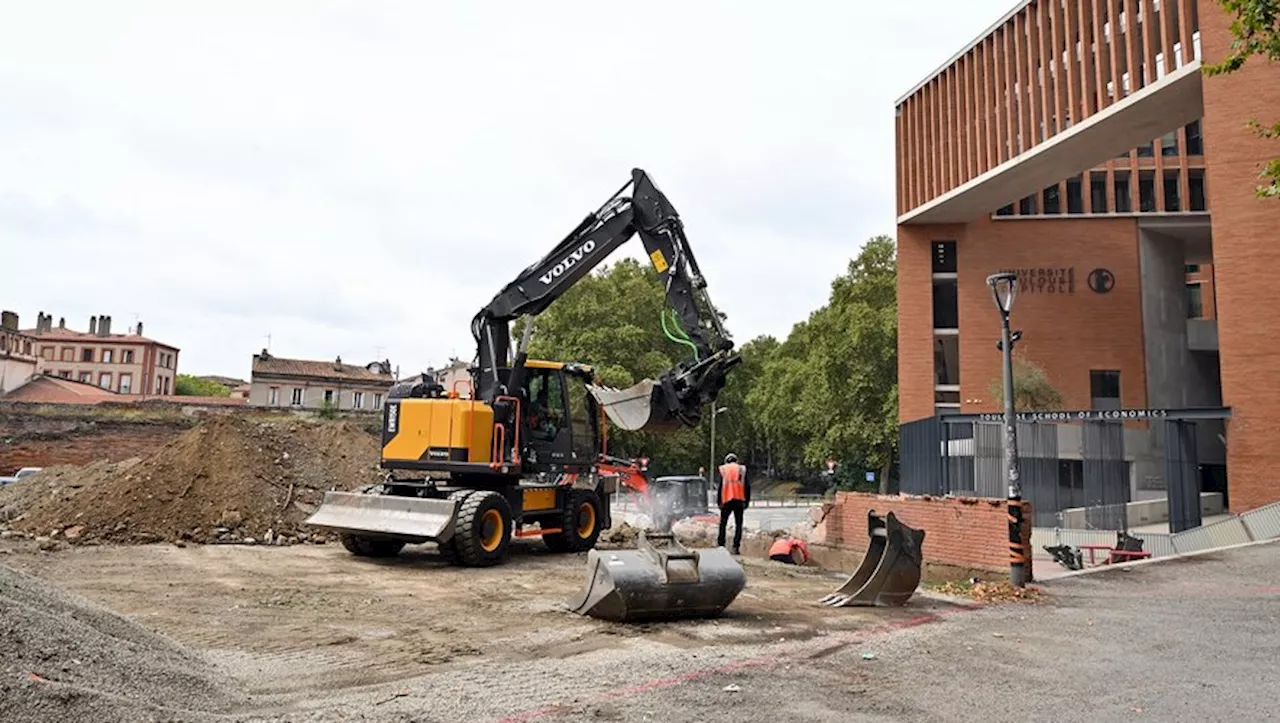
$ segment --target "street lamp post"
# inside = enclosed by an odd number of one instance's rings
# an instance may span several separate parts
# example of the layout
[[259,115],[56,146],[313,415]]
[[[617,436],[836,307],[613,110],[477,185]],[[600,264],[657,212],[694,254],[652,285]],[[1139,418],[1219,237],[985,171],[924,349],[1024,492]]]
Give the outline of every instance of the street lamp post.
[[1010,328],[1010,315],[1017,288],[1017,276],[1007,271],[986,277],[1001,318],[1001,338],[998,347],[1002,353],[1003,369],[1004,425],[1005,429],[1003,450],[1008,486],[1007,494],[1011,585],[1023,588],[1028,580],[1028,551],[1023,543],[1023,507],[1021,503],[1021,490],[1017,438],[1012,357],[1013,346],[1021,338],[1021,332],[1012,332]]

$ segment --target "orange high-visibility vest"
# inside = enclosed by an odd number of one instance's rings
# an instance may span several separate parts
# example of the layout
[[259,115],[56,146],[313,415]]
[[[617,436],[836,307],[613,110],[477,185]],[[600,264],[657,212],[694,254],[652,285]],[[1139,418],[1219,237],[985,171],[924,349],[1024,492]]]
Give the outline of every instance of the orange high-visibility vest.
[[744,479],[745,467],[739,464],[724,464],[719,469],[721,479],[720,500],[721,504],[734,500],[745,501],[746,497]]

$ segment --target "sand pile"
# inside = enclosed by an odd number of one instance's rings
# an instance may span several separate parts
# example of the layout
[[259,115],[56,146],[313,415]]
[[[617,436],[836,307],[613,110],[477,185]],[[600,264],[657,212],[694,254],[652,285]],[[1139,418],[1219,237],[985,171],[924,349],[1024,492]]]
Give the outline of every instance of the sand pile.
[[120,721],[202,720],[201,711],[223,711],[243,705],[245,698],[204,659],[174,643],[85,600],[6,567],[0,568],[0,670],[0,719],[30,722],[94,721],[101,723]]
[[10,486],[34,485],[37,490],[7,490],[0,503],[13,530],[73,543],[94,542],[143,543],[161,541],[292,543],[312,539],[313,530],[300,526],[328,489],[352,489],[378,481],[379,441],[360,427],[344,422],[304,421],[257,421],[222,415],[186,432],[150,456],[134,463],[88,465],[77,472],[60,470],[51,479],[43,472]]

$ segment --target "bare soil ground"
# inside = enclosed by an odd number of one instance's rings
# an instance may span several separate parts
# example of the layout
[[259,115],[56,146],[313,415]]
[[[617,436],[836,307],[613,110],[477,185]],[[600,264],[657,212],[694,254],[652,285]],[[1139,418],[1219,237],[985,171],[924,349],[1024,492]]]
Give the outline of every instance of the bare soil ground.
[[[948,604],[920,595],[905,609],[828,609],[814,602],[840,583],[831,574],[747,558],[748,586],[720,619],[644,625],[615,624],[572,614],[562,604],[585,583],[585,555],[552,555],[536,543],[518,544],[509,564],[482,570],[447,566],[430,545],[411,546],[398,558],[377,561],[354,557],[335,544],[279,547],[217,545],[184,547],[169,545],[75,547],[51,553],[40,551],[31,540],[0,540],[0,563],[61,585],[209,657],[254,702],[233,719],[338,720],[450,720],[482,720],[572,698],[576,691],[595,690],[794,643],[915,619]],[[421,711],[421,717],[393,717],[381,704],[409,690],[413,699],[394,708]]]

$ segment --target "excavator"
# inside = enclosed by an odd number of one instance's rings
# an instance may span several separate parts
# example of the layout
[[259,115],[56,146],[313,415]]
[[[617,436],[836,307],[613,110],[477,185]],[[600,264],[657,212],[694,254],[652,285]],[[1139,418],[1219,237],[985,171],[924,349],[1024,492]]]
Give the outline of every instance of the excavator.
[[[741,566],[722,548],[690,551],[661,529],[641,536],[638,550],[610,551],[607,560],[594,549],[600,533],[612,525],[610,500],[620,486],[646,494],[648,485],[642,464],[608,454],[608,422],[624,430],[666,429],[698,425],[704,405],[714,403],[731,369],[742,362],[710,298],[677,211],[644,170],[634,169],[628,182],[570,232],[550,253],[518,274],[475,315],[470,327],[478,348],[467,389],[446,389],[427,375],[392,386],[383,409],[380,462],[384,481],[355,492],[329,491],[305,524],[337,533],[348,551],[360,557],[394,557],[407,544],[434,542],[447,559],[462,566],[481,567],[503,563],[515,538],[539,537],[552,552],[588,552],[588,590],[569,604],[574,612],[617,620],[714,614],[724,609],[746,584]],[[668,333],[691,349],[693,358],[624,390],[604,386],[590,364],[529,359],[528,352],[538,315],[624,243],[638,235],[663,287],[680,334]],[[519,322],[519,342],[512,350],[512,322]]]

